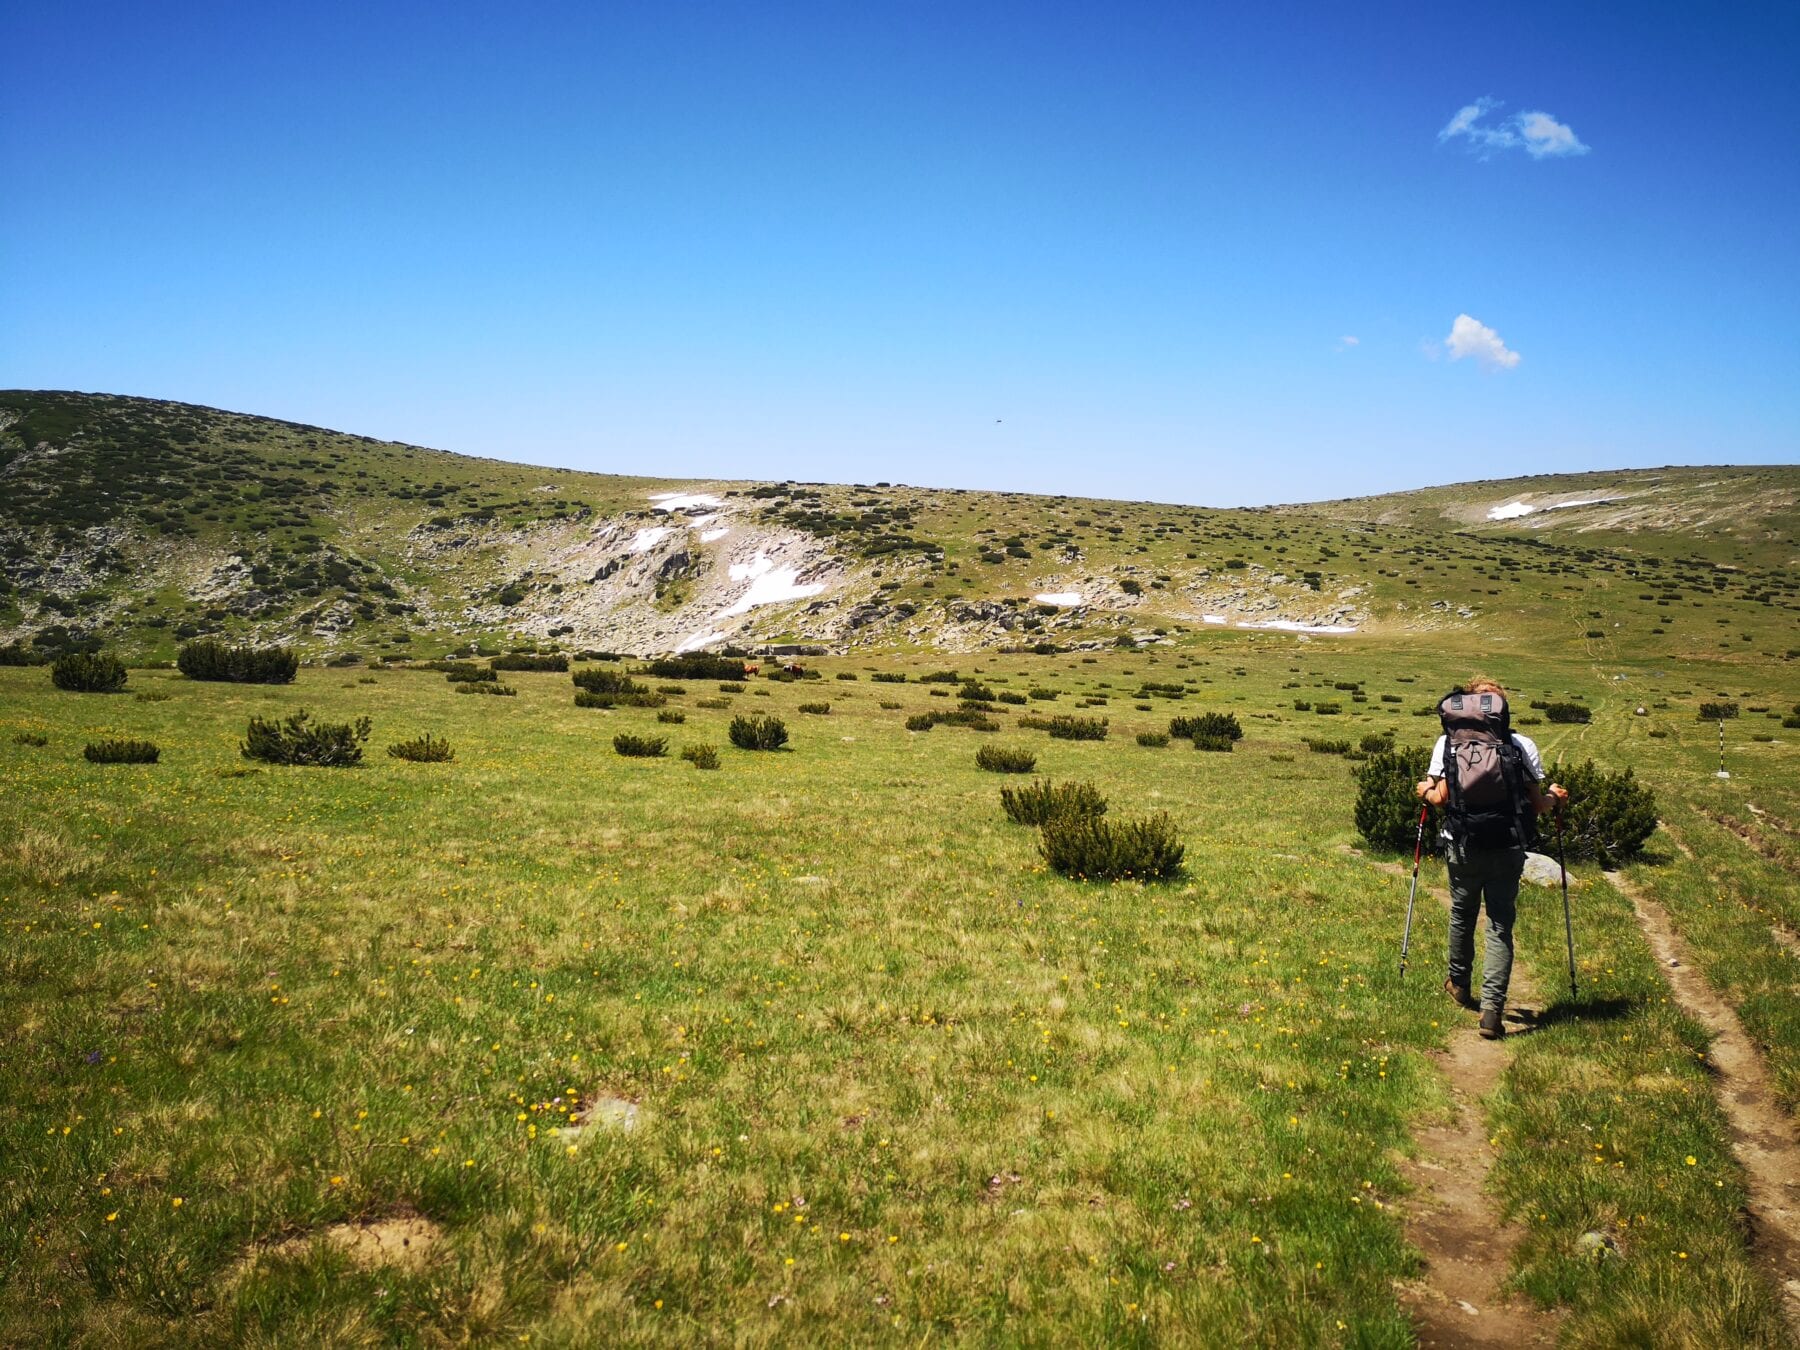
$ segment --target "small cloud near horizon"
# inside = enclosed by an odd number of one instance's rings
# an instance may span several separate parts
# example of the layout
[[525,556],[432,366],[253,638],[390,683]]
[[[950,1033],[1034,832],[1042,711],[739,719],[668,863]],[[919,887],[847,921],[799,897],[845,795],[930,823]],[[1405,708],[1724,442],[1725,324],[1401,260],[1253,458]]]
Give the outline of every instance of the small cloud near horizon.
[[1568,157],[1589,153],[1590,148],[1579,139],[1570,126],[1544,111],[1526,110],[1498,120],[1489,120],[1489,115],[1504,106],[1495,99],[1483,97],[1459,109],[1438,134],[1440,144],[1461,138],[1482,158],[1495,151],[1522,149],[1533,159]]
[[1443,347],[1451,361],[1471,358],[1484,368],[1493,371],[1515,369],[1523,359],[1519,353],[1508,348],[1494,329],[1464,313],[1456,316],[1449,336],[1444,340]]
[[1353,335],[1343,335],[1337,341],[1334,350],[1341,352],[1360,346],[1360,339]]

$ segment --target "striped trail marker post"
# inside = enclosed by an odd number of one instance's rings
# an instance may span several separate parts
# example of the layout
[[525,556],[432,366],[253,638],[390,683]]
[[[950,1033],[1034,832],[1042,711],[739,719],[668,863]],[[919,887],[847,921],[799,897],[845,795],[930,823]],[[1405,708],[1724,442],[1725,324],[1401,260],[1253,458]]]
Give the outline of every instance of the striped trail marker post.
[[1715,776],[1720,779],[1729,779],[1731,775],[1725,766],[1725,724],[1723,718],[1718,722],[1719,736],[1719,754],[1720,766]]

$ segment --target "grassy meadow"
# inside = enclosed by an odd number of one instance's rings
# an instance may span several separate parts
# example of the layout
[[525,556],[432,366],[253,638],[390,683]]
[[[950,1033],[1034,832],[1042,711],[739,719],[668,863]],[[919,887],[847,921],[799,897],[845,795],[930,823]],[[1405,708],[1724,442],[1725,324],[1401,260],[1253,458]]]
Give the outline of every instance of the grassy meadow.
[[[1422,898],[1411,974],[1396,972],[1405,883],[1357,851],[1348,765],[1303,740],[1393,730],[1401,746],[1429,744],[1437,722],[1417,716],[1476,659],[1384,644],[1221,633],[1146,652],[821,659],[824,680],[693,687],[658,711],[577,709],[568,675],[509,673],[517,697],[466,697],[428,670],[304,668],[294,686],[228,686],[138,669],[119,696],[57,693],[42,669],[0,669],[0,1148],[0,1342],[11,1344],[764,1344],[802,1334],[863,1343],[1411,1345],[1397,1288],[1419,1269],[1396,1213],[1412,1131],[1449,1102],[1433,1059],[1459,1014],[1439,992],[1443,911]],[[1785,1344],[1776,1304],[1745,1243],[1742,1183],[1708,1079],[1704,1033],[1677,1011],[1623,898],[1591,868],[1574,869],[1580,1000],[1566,991],[1557,892],[1522,897],[1520,957],[1543,1008],[1489,1107],[1498,1201],[1525,1230],[1513,1283],[1560,1313],[1568,1344]],[[1484,659],[1526,701],[1576,696],[1595,710],[1588,726],[1526,726],[1546,754],[1636,768],[1670,822],[1633,875],[1662,898],[1767,1051],[1790,1108],[1800,1090],[1795,959],[1767,922],[1800,923],[1790,861],[1800,810],[1796,735],[1773,719],[1800,698],[1792,665],[1612,661]],[[1075,883],[1045,870],[1032,831],[1008,821],[974,753],[987,742],[1034,748],[1040,775],[1094,781],[1117,818],[1169,811],[1188,846],[1184,875],[1164,885]],[[374,719],[365,763],[345,770],[267,767],[237,753],[248,719],[303,708],[327,720]],[[1002,691],[1057,690],[1057,698],[1000,709],[1001,732],[903,729],[908,715],[954,706],[918,675],[950,667]],[[1228,755],[1134,742],[1176,714],[1235,711],[1246,735]],[[733,749],[725,725],[739,711],[782,716],[793,738],[778,754]],[[1022,712],[1107,716],[1107,740],[1066,742],[1011,726]],[[1723,691],[1757,709],[1732,724],[1731,780],[1716,780],[1716,730],[1694,708]],[[410,1225],[413,1245],[380,1258],[329,1235],[378,1220]],[[89,765],[82,746],[115,735],[156,741],[157,765]],[[429,730],[451,741],[452,763],[404,763],[384,747]],[[616,756],[618,731],[669,735],[666,759]],[[719,746],[721,769],[697,771],[675,752],[696,742]],[[1185,698],[1138,697],[1144,680],[1185,685]],[[573,1123],[598,1102],[631,1126]],[[1599,1230],[1619,1253],[1598,1261],[1580,1240]]]

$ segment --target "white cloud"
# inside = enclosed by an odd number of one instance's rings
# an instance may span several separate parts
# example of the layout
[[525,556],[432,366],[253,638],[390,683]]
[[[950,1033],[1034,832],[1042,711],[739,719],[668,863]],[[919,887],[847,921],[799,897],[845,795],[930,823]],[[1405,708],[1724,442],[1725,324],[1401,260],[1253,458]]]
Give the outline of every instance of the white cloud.
[[1499,120],[1490,120],[1489,115],[1503,106],[1496,100],[1484,97],[1459,109],[1438,134],[1440,144],[1460,137],[1484,157],[1492,151],[1522,149],[1534,159],[1586,154],[1589,149],[1567,124],[1560,122],[1550,113],[1535,110],[1525,111]]
[[1353,335],[1343,335],[1338,340],[1335,349],[1340,352],[1354,348],[1360,345],[1360,339]]
[[1520,114],[1516,120],[1527,153],[1534,158],[1586,154],[1589,148],[1577,138],[1572,129],[1549,114],[1539,111],[1528,111]]
[[1485,368],[1492,370],[1509,370],[1517,367],[1522,359],[1520,354],[1508,348],[1495,330],[1466,314],[1459,314],[1453,322],[1452,330],[1443,345],[1451,360],[1472,358]]

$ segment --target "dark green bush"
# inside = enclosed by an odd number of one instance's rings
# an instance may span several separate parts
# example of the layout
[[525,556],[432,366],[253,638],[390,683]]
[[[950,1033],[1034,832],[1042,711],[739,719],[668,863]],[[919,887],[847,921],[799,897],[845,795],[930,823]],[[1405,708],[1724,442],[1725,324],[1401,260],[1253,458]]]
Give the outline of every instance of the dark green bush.
[[1304,700],[1296,699],[1293,703],[1294,710],[1303,712],[1313,710],[1313,705],[1310,701]]
[[733,718],[728,730],[729,739],[734,746],[748,750],[778,750],[788,741],[788,733],[784,724],[779,718],[772,716],[759,717],[739,715]]
[[977,709],[963,707],[952,710],[933,711],[908,717],[906,724],[907,730],[920,731],[928,730],[935,725],[948,725],[959,726],[980,732],[995,732],[999,730],[999,724]]
[[51,679],[56,688],[72,692],[111,693],[123,690],[128,677],[124,664],[115,657],[104,653],[67,652],[56,658],[51,667]]
[[297,655],[289,648],[279,647],[232,646],[213,639],[199,639],[185,644],[178,653],[177,668],[190,679],[207,681],[280,684],[291,683],[296,677],[299,663]]
[[48,738],[44,734],[28,732],[19,732],[14,737],[14,743],[26,747],[40,748],[48,745]]
[[1050,718],[1045,728],[1052,738],[1071,740],[1104,740],[1108,734],[1108,721],[1104,718],[1090,718],[1071,715],[1057,715]]
[[40,650],[26,647],[15,642],[0,646],[0,667],[21,667],[47,664],[50,659],[48,655]]
[[840,671],[835,674],[835,680],[847,682],[857,681],[859,677],[855,672],[847,671]]
[[1003,773],[1030,773],[1035,769],[1036,755],[1026,749],[987,744],[979,748],[976,755],[977,766],[984,770]]
[[831,710],[830,702],[809,702],[798,704],[798,711],[804,714],[819,715],[828,715]]
[[1018,788],[1003,788],[1000,795],[1003,808],[1010,819],[1024,825],[1037,826],[1057,816],[1068,814],[1091,816],[1103,815],[1107,809],[1107,801],[1091,782],[1075,782],[1056,784],[1047,779],[1037,779]]
[[670,696],[684,696],[688,692],[684,686],[676,684],[657,685],[655,692]]
[[1069,814],[1052,817],[1041,826],[1040,852],[1050,867],[1060,874],[1082,880],[1167,879],[1178,875],[1185,851],[1167,812],[1135,820],[1109,821],[1101,817]]
[[975,702],[993,702],[995,698],[994,691],[989,687],[971,679],[963,681],[958,691],[958,696],[961,700]]
[[314,723],[304,709],[281,721],[251,717],[246,739],[240,746],[242,756],[273,764],[321,767],[349,767],[360,763],[363,753],[362,746],[370,736],[371,720],[365,716],[350,724]]
[[645,690],[640,685],[636,692],[610,693],[600,693],[578,690],[574,697],[575,707],[609,709],[616,707],[632,707],[661,708],[666,702],[666,696]]
[[1724,702],[1704,702],[1700,704],[1696,720],[1709,721],[1731,720],[1738,717],[1740,711],[1738,703],[1734,701]]
[[1030,700],[1039,701],[1052,701],[1058,698],[1061,691],[1042,687],[1033,687],[1027,690],[1027,695]]
[[625,695],[643,694],[649,692],[646,686],[617,671],[597,669],[585,669],[572,674],[572,682],[578,689],[592,694]]
[[1341,704],[1334,702],[1319,702],[1313,706],[1314,714],[1328,716],[1341,714],[1342,710]]
[[387,755],[411,762],[436,763],[453,761],[455,753],[447,739],[426,733],[414,739],[390,744],[387,748]]
[[696,769],[709,770],[720,768],[720,760],[716,748],[708,744],[696,744],[683,747],[679,756],[685,761],[693,764]]
[[544,654],[512,653],[491,658],[490,669],[497,671],[547,672],[559,673],[567,671],[569,664],[567,656],[560,654]]
[[1242,739],[1243,731],[1234,713],[1207,712],[1198,715],[1177,717],[1170,720],[1169,731],[1172,738],[1192,739],[1203,735],[1211,737],[1224,737],[1234,741]]
[[1588,707],[1576,703],[1566,702],[1552,702],[1546,704],[1543,710],[1546,719],[1552,724],[1585,724],[1591,722],[1592,712]]
[[1394,736],[1391,730],[1379,733],[1364,734],[1360,739],[1358,747],[1364,754],[1372,754],[1392,748],[1394,743]]
[[613,745],[616,753],[625,757],[660,757],[665,754],[668,742],[666,737],[637,735],[630,733],[618,733],[613,739]]
[[134,695],[134,701],[152,703],[167,701],[172,697],[169,693],[161,691],[140,691]]
[[457,683],[454,687],[457,694],[504,696],[516,696],[516,689],[510,686],[487,680],[476,680],[478,681]]
[[743,681],[747,675],[746,666],[742,660],[704,653],[690,653],[652,660],[647,667],[647,673],[657,678],[691,680]]
[[[1568,789],[1571,798],[1563,810],[1563,845],[1567,858],[1597,861],[1605,869],[1612,869],[1638,855],[1657,825],[1654,793],[1635,779],[1632,768],[1617,773],[1598,768],[1590,760],[1577,765],[1559,763],[1550,767],[1548,777]],[[1540,827],[1546,847],[1554,838],[1554,821],[1547,817]]]
[[907,677],[903,672],[876,672],[871,675],[871,681],[883,683],[906,683]]
[[[1430,761],[1430,750],[1422,748],[1400,750],[1391,748],[1374,752],[1352,771],[1358,789],[1353,816],[1358,831],[1371,846],[1388,853],[1412,852],[1417,834],[1421,804],[1415,794],[1415,785],[1424,778]],[[1427,829],[1426,851],[1437,852],[1438,844],[1435,830]]]
[[160,748],[150,741],[116,739],[87,744],[84,748],[84,758],[95,764],[153,764],[159,762]]
[[924,684],[959,684],[963,681],[956,671],[952,670],[934,672],[919,676],[917,682]]
[[478,683],[493,683],[498,681],[498,672],[490,668],[478,667],[465,663],[445,671],[446,681],[453,684]]
[[729,708],[731,704],[729,698],[719,697],[709,697],[696,700],[695,707],[700,709],[717,710]]
[[1351,749],[1351,743],[1347,740],[1342,740],[1306,737],[1302,739],[1308,748],[1315,753],[1330,754],[1347,754]]
[[1232,752],[1234,745],[1233,739],[1227,735],[1211,735],[1202,733],[1192,736],[1192,742],[1196,750],[1207,752]]
[[929,731],[937,724],[935,717],[929,713],[911,715],[906,719],[905,728],[910,731],[920,732]]
[[665,709],[658,712],[657,719],[658,723],[674,725],[685,723],[685,713],[679,710],[671,709]]
[[1011,691],[1000,691],[997,696],[997,701],[1002,704],[1013,706],[1018,706],[1028,704],[1027,695]]
[[1170,736],[1166,733],[1151,731],[1137,733],[1136,741],[1138,745],[1151,748],[1159,748],[1166,747],[1170,741]]
[[744,693],[747,687],[744,683],[735,681],[721,682],[718,687],[719,692],[726,694],[739,694]]

